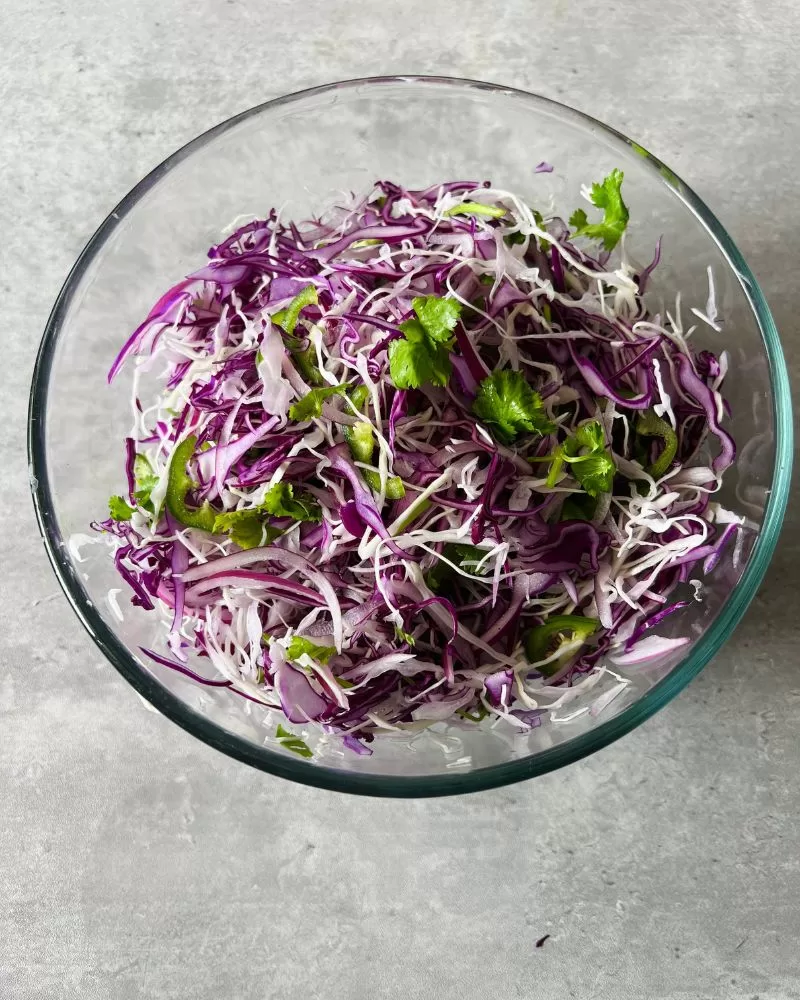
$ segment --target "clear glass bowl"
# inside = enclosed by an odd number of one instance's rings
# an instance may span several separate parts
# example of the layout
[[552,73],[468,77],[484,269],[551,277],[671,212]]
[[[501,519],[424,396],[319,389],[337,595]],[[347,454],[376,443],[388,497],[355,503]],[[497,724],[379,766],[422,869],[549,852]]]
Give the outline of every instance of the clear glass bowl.
[[[444,78],[380,78],[335,84],[272,101],[220,124],[169,157],[128,194],[95,233],[70,273],[49,319],[37,361],[30,404],[29,439],[33,492],[39,523],[53,567],[74,609],[100,649],[135,689],[161,712],[207,743],[248,764],[307,784],[364,794],[414,796],[465,792],[510,783],[552,770],[596,751],[647,719],[695,676],[727,639],[759,586],[776,543],[788,494],[792,429],[787,373],[773,319],[756,281],[729,236],[706,206],[674,173],[638,145],[598,122],[556,102],[507,88]],[[659,235],[664,249],[649,295],[670,302],[680,288],[686,317],[691,305],[705,306],[708,266],[712,267],[725,331],[718,335],[699,322],[694,343],[731,352],[731,370],[725,385],[739,457],[725,481],[720,500],[749,517],[736,564],[731,545],[709,581],[704,601],[665,621],[662,635],[679,630],[693,639],[679,654],[633,676],[633,685],[596,717],[586,714],[570,723],[544,725],[525,735],[444,727],[414,738],[375,740],[373,757],[360,757],[323,744],[312,762],[281,749],[268,734],[260,709],[220,689],[208,689],[146,661],[138,652],[159,633],[153,616],[122,603],[125,621],[118,621],[108,601],[109,589],[121,586],[104,545],[84,547],[80,562],[68,540],[106,510],[108,496],[122,490],[122,440],[129,424],[129,397],[124,377],[109,389],[105,373],[123,341],[164,289],[193,269],[235,216],[282,205],[288,217],[306,218],[345,190],[362,191],[383,176],[416,188],[451,178],[486,179],[565,213],[575,205],[580,185],[601,177],[614,167],[623,168],[631,218],[626,245],[636,260],[649,261]],[[533,172],[541,159],[556,166],[552,175]]]

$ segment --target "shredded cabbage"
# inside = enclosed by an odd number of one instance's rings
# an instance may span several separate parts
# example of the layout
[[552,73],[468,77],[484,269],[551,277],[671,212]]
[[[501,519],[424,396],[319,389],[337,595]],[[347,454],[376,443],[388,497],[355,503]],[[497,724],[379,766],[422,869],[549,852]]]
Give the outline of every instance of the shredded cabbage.
[[[109,518],[94,524],[112,542],[114,561],[137,606],[163,613],[168,654],[145,649],[155,662],[268,707],[283,721],[338,735],[350,751],[367,755],[375,735],[449,723],[460,726],[511,724],[522,730],[603,711],[629,684],[605,664],[631,668],[678,650],[690,640],[644,634],[690,602],[669,596],[681,582],[702,593],[697,574],[711,571],[742,519],[711,501],[735,455],[720,390],[728,359],[691,349],[677,300],[674,316],[651,315],[643,300],[644,286],[661,257],[660,240],[652,264],[638,272],[625,254],[622,173],[616,172],[584,192],[604,220],[545,218],[518,194],[462,180],[413,191],[383,180],[368,194],[304,224],[282,221],[276,211],[242,225],[209,252],[209,262],[163,295],[111,365],[110,381],[129,357],[135,364],[132,434],[125,441],[126,495],[112,498]],[[616,680],[587,708],[560,710],[607,674]],[[161,396],[141,398],[142,373],[164,369]],[[711,270],[707,304],[692,314],[720,329]],[[279,723],[277,740],[304,757],[313,751]],[[207,662],[212,679],[186,664]],[[109,606],[121,616],[115,589]]]

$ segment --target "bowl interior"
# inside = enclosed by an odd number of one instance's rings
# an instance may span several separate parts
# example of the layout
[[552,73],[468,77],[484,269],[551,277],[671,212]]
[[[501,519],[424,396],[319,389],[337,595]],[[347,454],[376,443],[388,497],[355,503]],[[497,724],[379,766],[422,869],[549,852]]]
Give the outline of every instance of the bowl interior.
[[[126,198],[96,234],[72,272],[51,317],[37,367],[31,409],[31,446],[36,506],[55,568],[85,625],[115,665],[158,708],[205,740],[254,765],[309,783],[382,794],[432,794],[473,789],[530,776],[578,758],[615,738],[651,714],[693,676],[724,641],[755,590],[772,552],[788,488],[789,402],[778,339],[758,287],[728,237],[702,203],[667,168],[616,133],[560,105],[527,94],[459,81],[384,78],[317,89],[254,109],[200,137],[161,165]],[[704,599],[662,624],[660,635],[689,634],[691,646],[645,670],[628,673],[632,684],[601,713],[541,726],[525,736],[500,727],[463,729],[440,725],[422,735],[376,740],[372,757],[355,757],[323,738],[311,763],[286,752],[270,737],[275,723],[259,709],[225,691],[204,688],[146,660],[139,647],[160,644],[163,628],[154,615],[133,608],[102,543],[75,545],[92,536],[87,524],[106,511],[107,498],[123,487],[122,440],[129,426],[129,370],[109,389],[105,375],[119,347],[164,289],[201,264],[210,245],[241,215],[259,215],[279,205],[287,218],[306,218],[330,205],[342,191],[366,191],[380,177],[414,188],[453,178],[485,180],[519,193],[532,204],[567,215],[580,203],[580,186],[601,178],[616,166],[625,170],[625,194],[631,217],[626,246],[633,259],[648,263],[661,236],[662,256],[648,294],[653,311],[678,308],[697,348],[728,349],[732,361],[725,389],[739,454],[718,499],[747,518],[746,528],[705,583]],[[689,310],[706,308],[711,268],[723,332],[717,333]],[[542,159],[554,165],[553,173],[534,173]]]

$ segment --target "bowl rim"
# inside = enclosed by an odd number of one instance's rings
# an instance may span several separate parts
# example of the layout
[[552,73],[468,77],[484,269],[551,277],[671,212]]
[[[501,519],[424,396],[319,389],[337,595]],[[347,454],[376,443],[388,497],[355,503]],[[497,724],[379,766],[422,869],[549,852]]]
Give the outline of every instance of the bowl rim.
[[[51,565],[75,613],[102,653],[142,697],[187,732],[227,755],[260,770],[311,786],[350,793],[391,797],[423,797],[465,793],[506,785],[557,769],[605,747],[638,726],[674,697],[713,657],[737,625],[758,588],[773,554],[788,499],[792,458],[792,412],[788,376],[777,329],[761,289],[732,239],[705,203],[671,169],[633,140],[589,115],[553,99],[503,85],[447,76],[399,75],[356,78],[301,90],[254,106],[208,129],[175,151],[139,181],[113,209],[91,237],[68,274],[50,313],[36,358],[29,401],[27,438],[31,488],[37,521]],[[46,410],[50,375],[58,337],[76,287],[115,229],[143,196],[158,183],[163,174],[241,122],[271,110],[334,91],[343,93],[409,83],[437,90],[471,90],[523,100],[576,125],[588,127],[635,151],[701,222],[735,274],[754,313],[766,351],[771,382],[775,437],[775,462],[773,478],[761,528],[743,574],[709,628],[686,659],[635,703],[589,732],[532,756],[466,772],[413,776],[362,774],[292,758],[226,731],[198,713],[146,672],[97,612],[72,569],[56,519],[47,463]]]

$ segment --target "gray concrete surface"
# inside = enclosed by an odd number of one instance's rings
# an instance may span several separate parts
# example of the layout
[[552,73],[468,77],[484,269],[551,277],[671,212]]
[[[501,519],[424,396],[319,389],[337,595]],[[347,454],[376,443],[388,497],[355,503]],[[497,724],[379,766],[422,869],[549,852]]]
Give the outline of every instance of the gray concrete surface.
[[800,257],[800,129],[798,123],[800,8],[791,0],[731,0],[580,3],[575,0],[438,0],[380,4],[357,0],[104,0],[4,0],[0,8],[0,331],[4,375],[0,443],[0,584],[4,616],[0,634],[0,999],[5,1000],[209,1000],[550,998],[787,1000],[800,997],[800,872],[797,813],[800,806],[799,521],[795,504],[768,579],[735,637],[695,683],[651,722],[592,759],[529,784],[457,800],[402,802],[363,800],[296,787],[246,769],[201,745],[143,705],[95,650],[58,591],[36,532],[28,496],[23,437],[29,377],[40,332],[67,269],[99,220],[145,171],[206,126],[272,96],[333,79],[385,72],[441,72],[512,84],[569,101],[640,139],[693,183],[726,223],[764,285],[780,325],[795,378],[799,374],[797,261]]

